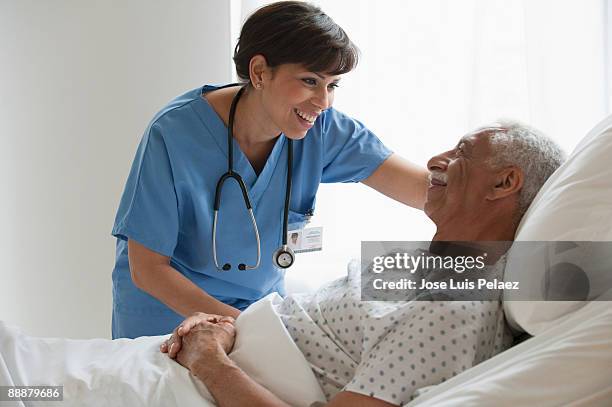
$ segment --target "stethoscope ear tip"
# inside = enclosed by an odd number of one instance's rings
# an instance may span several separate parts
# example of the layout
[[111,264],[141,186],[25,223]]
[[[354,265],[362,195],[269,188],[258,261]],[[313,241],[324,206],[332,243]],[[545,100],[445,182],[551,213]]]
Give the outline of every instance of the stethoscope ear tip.
[[231,269],[231,265],[227,263],[225,265],[224,263],[223,270],[225,271],[229,271]]
[[246,265],[244,264],[239,264],[238,269],[242,271],[246,270]]

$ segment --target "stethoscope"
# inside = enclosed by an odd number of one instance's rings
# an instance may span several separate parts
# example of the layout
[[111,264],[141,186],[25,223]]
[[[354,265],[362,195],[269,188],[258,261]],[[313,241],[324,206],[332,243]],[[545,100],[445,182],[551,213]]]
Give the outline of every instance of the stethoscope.
[[[232,178],[237,182],[241,189],[245,205],[249,213],[251,220],[257,244],[257,259],[255,265],[248,265],[241,263],[237,266],[240,271],[257,269],[259,267],[261,258],[261,245],[259,232],[246,186],[240,174],[233,170],[233,128],[236,106],[245,89],[244,85],[234,97],[231,104],[229,116],[227,144],[228,146],[228,171],[221,176],[217,183],[214,204],[214,212],[212,244],[213,257],[216,268],[220,271],[228,271],[232,268],[231,264],[227,263],[220,267],[217,259],[216,240],[216,236],[218,213],[220,205],[221,191],[224,183],[227,179]],[[288,268],[294,263],[295,255],[292,249],[288,247],[287,242],[288,216],[291,191],[292,157],[292,140],[287,138],[288,143],[287,164],[287,178],[284,211],[284,216],[282,240],[282,245],[273,254],[273,262],[275,266],[284,269]]]

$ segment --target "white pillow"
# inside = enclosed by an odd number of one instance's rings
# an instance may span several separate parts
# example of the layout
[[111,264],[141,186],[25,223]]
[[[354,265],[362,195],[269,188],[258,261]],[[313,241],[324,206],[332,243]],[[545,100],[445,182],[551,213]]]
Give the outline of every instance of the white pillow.
[[325,401],[325,396],[305,357],[291,338],[280,317],[275,311],[274,306],[283,300],[278,294],[272,293],[248,307],[236,320],[237,337],[232,351],[229,356],[250,377],[265,387],[281,399],[293,406],[309,406],[314,403]]
[[[612,241],[612,166],[610,162],[612,155],[612,114],[596,125],[578,145],[567,160],[547,181],[535,198],[519,225],[515,241]],[[548,327],[555,321],[584,305],[585,301],[509,301],[504,301],[504,307],[508,321],[515,328],[535,335]],[[525,259],[520,250],[510,249],[505,277],[505,281],[524,281],[524,272],[529,274],[529,288],[539,293],[546,271],[537,255]],[[612,264],[601,265],[612,271]],[[510,292],[506,292],[506,298],[512,298]],[[606,262],[612,262],[612,257],[608,256]]]

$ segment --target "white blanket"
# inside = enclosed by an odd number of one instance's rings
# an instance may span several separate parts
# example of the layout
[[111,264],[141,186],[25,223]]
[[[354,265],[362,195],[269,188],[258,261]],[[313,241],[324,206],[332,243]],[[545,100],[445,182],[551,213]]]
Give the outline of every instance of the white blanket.
[[[134,339],[108,340],[104,339],[78,340],[51,338],[38,338],[26,336],[17,329],[0,322],[0,385],[64,385],[64,406],[162,406],[215,405],[205,386],[184,368],[159,351],[159,345],[168,336],[145,337]],[[317,381],[302,354],[291,339],[280,319],[274,311],[274,304],[281,300],[278,295],[273,294],[255,303],[236,320],[237,334],[235,346],[230,357],[250,376],[289,404],[299,406],[307,406],[317,401],[325,400]]]

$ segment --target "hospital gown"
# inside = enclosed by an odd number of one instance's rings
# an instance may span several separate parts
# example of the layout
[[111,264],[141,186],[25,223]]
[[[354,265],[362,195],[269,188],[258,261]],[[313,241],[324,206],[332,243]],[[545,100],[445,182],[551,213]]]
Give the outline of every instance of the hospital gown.
[[[277,309],[289,333],[310,364],[328,400],[342,390],[360,393],[398,405],[405,404],[417,396],[417,390],[440,383],[508,348],[513,340],[505,321],[501,301],[408,301],[402,302],[360,301],[360,278],[358,262],[354,260],[347,277],[329,283],[313,294],[299,294],[286,297]],[[503,260],[496,265],[503,270]]]

